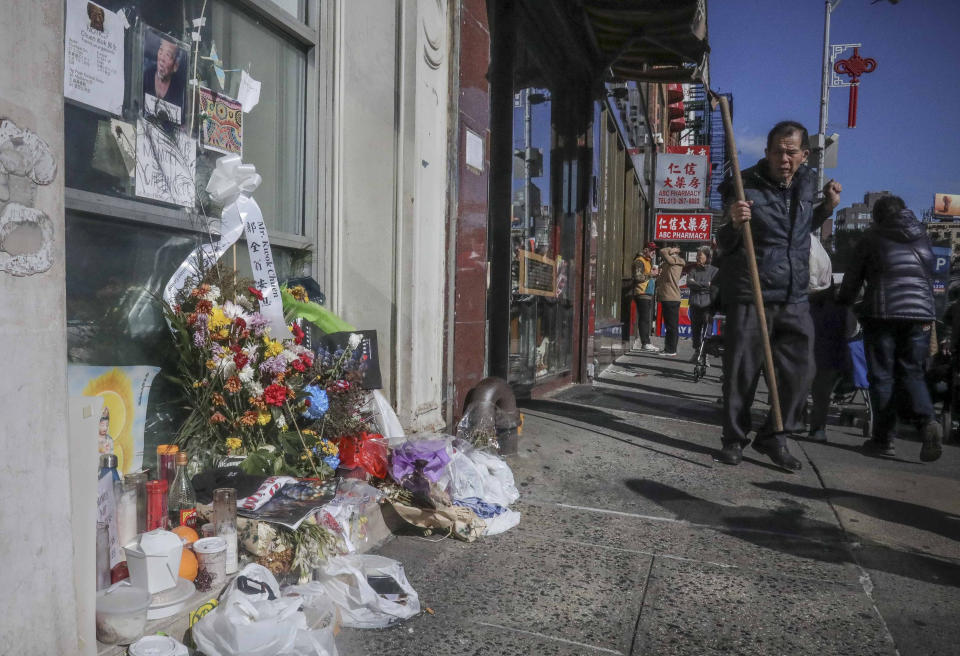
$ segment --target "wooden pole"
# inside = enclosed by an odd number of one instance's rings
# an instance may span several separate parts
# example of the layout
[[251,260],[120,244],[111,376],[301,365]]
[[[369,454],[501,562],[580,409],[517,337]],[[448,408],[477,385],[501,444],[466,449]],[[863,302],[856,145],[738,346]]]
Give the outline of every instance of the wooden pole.
[[[760,325],[764,352],[765,372],[775,433],[783,433],[783,422],[770,338],[767,325],[750,221],[745,221],[741,228],[753,290],[753,297]],[[720,95],[719,101],[726,136],[727,152],[731,160],[733,179],[738,201],[744,201],[745,197],[727,97]]]

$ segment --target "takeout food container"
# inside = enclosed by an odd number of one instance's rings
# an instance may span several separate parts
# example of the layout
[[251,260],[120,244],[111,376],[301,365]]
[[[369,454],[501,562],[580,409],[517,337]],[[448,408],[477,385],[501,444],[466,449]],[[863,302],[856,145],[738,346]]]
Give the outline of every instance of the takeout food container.
[[130,584],[128,581],[122,581],[96,593],[96,636],[98,641],[107,644],[131,644],[143,635],[147,619],[147,609],[151,601],[151,596],[145,588]]
[[151,594],[175,587],[178,581],[180,562],[182,555],[183,544],[180,537],[173,533],[162,529],[157,529],[139,535],[133,541],[124,546],[130,578],[134,585],[147,589]]

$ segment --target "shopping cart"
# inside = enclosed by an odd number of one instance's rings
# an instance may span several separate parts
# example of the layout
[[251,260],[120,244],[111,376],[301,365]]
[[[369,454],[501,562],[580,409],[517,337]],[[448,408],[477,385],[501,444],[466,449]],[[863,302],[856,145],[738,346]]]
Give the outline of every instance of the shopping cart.
[[840,424],[847,426],[857,426],[861,428],[863,436],[868,438],[872,436],[873,412],[869,392],[869,384],[867,374],[867,366],[862,333],[858,332],[854,338],[848,341],[848,349],[850,357],[850,365],[846,373],[837,383],[833,392],[833,400],[840,408]]
[[721,314],[712,314],[707,316],[702,330],[700,347],[697,353],[693,374],[696,383],[706,375],[706,370],[709,365],[707,360],[708,356],[720,358],[723,352],[723,325],[725,317]]

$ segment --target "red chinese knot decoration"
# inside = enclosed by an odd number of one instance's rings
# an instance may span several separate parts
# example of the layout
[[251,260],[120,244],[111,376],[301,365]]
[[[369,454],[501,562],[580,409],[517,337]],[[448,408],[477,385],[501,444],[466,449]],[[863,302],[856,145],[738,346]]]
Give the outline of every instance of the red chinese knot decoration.
[[854,47],[854,54],[849,58],[835,61],[834,70],[837,74],[850,76],[850,85],[848,115],[848,128],[855,128],[857,111],[859,79],[861,75],[873,72],[877,67],[876,59],[859,57],[859,47]]

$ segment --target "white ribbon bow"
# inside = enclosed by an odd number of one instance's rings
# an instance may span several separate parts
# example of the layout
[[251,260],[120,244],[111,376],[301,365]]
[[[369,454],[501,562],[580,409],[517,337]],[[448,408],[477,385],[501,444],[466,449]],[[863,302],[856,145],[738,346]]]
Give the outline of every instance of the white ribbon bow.
[[198,278],[201,271],[211,268],[234,242],[245,232],[255,282],[264,297],[260,304],[260,312],[269,322],[272,336],[276,339],[288,339],[293,338],[284,320],[277,276],[261,209],[250,195],[260,186],[262,179],[253,164],[244,164],[238,155],[226,155],[218,159],[206,189],[213,201],[223,206],[221,217],[221,235],[218,241],[200,246],[191,253],[178,268],[165,287],[164,300],[173,307],[177,293],[183,288],[188,278]]

